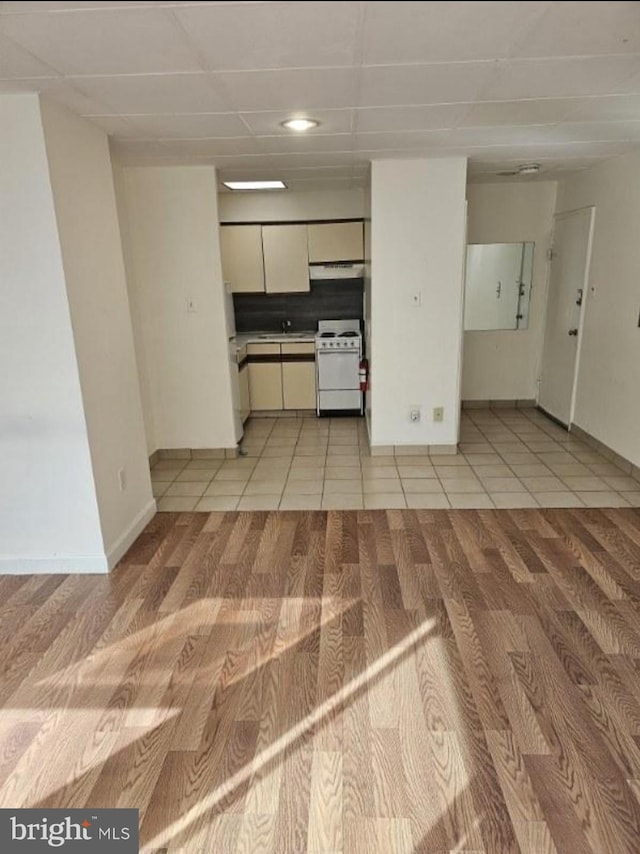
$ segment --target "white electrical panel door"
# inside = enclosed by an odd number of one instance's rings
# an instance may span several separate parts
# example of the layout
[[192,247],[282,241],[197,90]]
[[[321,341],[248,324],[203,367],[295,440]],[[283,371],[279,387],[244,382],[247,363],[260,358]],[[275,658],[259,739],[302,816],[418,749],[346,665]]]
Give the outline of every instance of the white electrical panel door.
[[523,257],[523,243],[505,244],[469,245],[467,250],[464,323],[465,330],[517,329],[518,319]]

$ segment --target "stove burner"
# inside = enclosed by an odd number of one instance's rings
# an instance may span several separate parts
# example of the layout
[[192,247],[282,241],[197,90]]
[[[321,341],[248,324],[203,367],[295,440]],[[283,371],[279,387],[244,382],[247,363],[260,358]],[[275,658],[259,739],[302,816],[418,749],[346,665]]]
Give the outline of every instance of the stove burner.
[[339,337],[357,337],[358,333],[355,331],[346,331],[339,334]]
[[336,337],[336,333],[334,332],[323,332],[318,336],[321,338],[331,338]]

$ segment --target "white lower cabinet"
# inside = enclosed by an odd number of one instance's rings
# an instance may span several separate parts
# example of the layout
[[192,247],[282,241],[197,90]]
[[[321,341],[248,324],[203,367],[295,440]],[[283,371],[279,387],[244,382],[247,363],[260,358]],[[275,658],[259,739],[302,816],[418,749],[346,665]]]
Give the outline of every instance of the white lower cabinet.
[[240,387],[241,409],[244,414],[242,374],[248,372],[248,404],[251,411],[307,410],[316,408],[316,387],[315,346],[311,341],[291,343],[251,343],[247,345],[248,364],[246,369],[240,372]]
[[315,362],[282,362],[282,379],[284,410],[291,410],[316,409],[316,385]]
[[267,363],[249,362],[249,375],[250,406],[252,411],[258,411],[279,410],[283,409],[283,394],[281,365],[279,362]]
[[239,381],[240,412],[243,424],[249,416],[251,408],[249,385],[249,367],[246,363],[245,366],[241,368],[238,375]]
[[316,408],[316,385],[315,344],[311,342],[297,342],[281,344],[283,388],[283,401],[285,410],[304,410]]

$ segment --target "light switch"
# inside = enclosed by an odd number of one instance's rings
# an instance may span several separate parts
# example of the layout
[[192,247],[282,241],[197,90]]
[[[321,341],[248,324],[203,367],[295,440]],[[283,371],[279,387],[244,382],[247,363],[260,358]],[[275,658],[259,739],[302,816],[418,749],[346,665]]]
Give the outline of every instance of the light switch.
[[186,309],[187,313],[197,313],[197,308],[196,301],[192,298],[186,297]]
[[421,296],[421,291],[417,291],[412,295],[411,300],[411,304],[415,307],[420,307],[422,302]]

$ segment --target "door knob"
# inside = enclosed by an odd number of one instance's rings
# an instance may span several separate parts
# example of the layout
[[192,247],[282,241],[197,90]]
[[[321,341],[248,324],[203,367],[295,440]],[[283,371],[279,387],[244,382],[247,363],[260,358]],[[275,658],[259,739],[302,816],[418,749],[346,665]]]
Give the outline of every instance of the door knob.
[[572,329],[571,328],[568,332],[569,336],[577,336],[578,334],[578,329],[576,328]]

